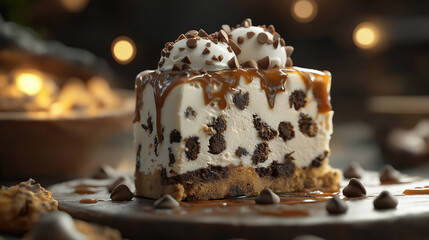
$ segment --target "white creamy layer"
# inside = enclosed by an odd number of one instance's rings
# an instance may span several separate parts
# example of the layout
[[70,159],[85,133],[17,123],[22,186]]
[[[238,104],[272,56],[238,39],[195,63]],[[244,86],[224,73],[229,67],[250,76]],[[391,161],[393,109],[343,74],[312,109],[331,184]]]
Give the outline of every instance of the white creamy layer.
[[[274,108],[270,108],[264,91],[261,87],[259,79],[255,79],[249,84],[242,78],[236,92],[249,92],[249,105],[243,110],[237,109],[232,100],[232,94],[227,95],[227,107],[221,111],[216,105],[205,105],[203,91],[197,83],[181,84],[175,87],[169,94],[162,109],[161,123],[164,128],[164,141],[158,145],[159,157],[154,154],[154,139],[156,135],[156,114],[155,103],[152,86],[148,84],[143,93],[143,105],[140,111],[140,122],[134,124],[135,150],[141,144],[141,161],[139,171],[148,174],[153,173],[155,169],[166,168],[167,176],[172,176],[207,167],[209,165],[222,166],[243,164],[244,166],[259,167],[267,167],[274,161],[283,162],[285,155],[292,152],[293,161],[295,165],[302,168],[310,165],[312,161],[329,148],[329,142],[332,131],[332,121],[333,111],[326,113],[318,113],[318,105],[311,90],[307,92],[303,81],[299,75],[291,72],[286,83],[286,91],[277,93]],[[257,114],[272,128],[277,130],[280,122],[285,121],[292,123],[295,133],[295,137],[285,143],[279,135],[270,141],[264,141],[258,137],[258,132],[254,129],[253,114]],[[213,118],[223,116],[227,123],[227,128],[224,134],[226,142],[226,150],[216,155],[209,153],[209,140],[211,136],[207,134],[204,127],[211,123]],[[313,137],[306,136],[299,129],[298,122],[300,118],[300,113],[308,114],[318,125],[317,135]],[[184,138],[198,136],[200,144],[200,152],[196,160],[188,160],[185,154],[186,149]],[[262,142],[267,142],[271,151],[266,161],[255,165],[251,159],[256,145]],[[307,103],[304,108],[297,110],[289,106],[289,97],[294,90],[303,90],[306,94]],[[176,128],[181,134],[182,138],[180,143],[170,143],[170,132]],[[140,126],[145,124],[149,115],[152,117],[153,130],[151,134]],[[196,113],[195,119],[187,119],[184,115],[187,107],[192,107]],[[243,147],[250,153],[246,156],[238,157],[234,154],[238,147]],[[169,147],[175,155],[175,163],[169,166]]]

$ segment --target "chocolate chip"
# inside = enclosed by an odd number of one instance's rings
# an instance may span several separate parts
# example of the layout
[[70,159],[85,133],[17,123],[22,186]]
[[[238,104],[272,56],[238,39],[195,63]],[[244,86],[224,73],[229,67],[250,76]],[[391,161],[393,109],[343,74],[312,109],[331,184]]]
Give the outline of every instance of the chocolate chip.
[[202,29],[200,29],[198,33],[198,36],[203,37],[209,37],[209,35]]
[[136,170],[138,171],[140,169],[141,161],[141,149],[142,147],[140,143],[137,148],[136,159]]
[[300,90],[296,90],[292,92],[292,93],[289,97],[289,104],[292,109],[292,105],[295,109],[295,110],[299,110],[300,108],[305,107],[306,103],[307,103],[306,99],[306,95],[304,91]]
[[269,32],[274,35],[275,31],[275,29],[273,25],[269,25],[267,29],[268,31]]
[[157,157],[159,153],[158,152],[158,147],[160,143],[157,136],[155,136],[154,141],[154,152]]
[[178,41],[179,41],[183,39],[186,39],[186,36],[184,34],[180,34],[180,36],[175,40]]
[[257,144],[252,156],[252,162],[256,165],[259,163],[265,162],[268,158],[268,156],[271,151],[269,148],[268,144],[266,142],[262,142],[262,143]]
[[164,56],[166,55],[167,50],[165,49],[164,48],[161,52],[161,56],[165,57]]
[[167,42],[165,46],[165,49],[166,47],[168,51],[171,51],[173,48],[174,43],[172,42]]
[[240,51],[242,51],[240,47],[231,39],[229,41],[229,45],[237,56],[238,55],[242,52]]
[[351,198],[361,197],[365,197],[366,195],[366,190],[362,183],[357,179],[353,178],[351,178],[347,186],[342,191],[344,196]]
[[326,210],[331,214],[341,214],[345,213],[348,209],[348,207],[345,201],[341,200],[338,196],[333,196],[328,202],[326,206]]
[[168,57],[170,56],[171,52],[166,52],[165,57],[169,58]]
[[269,45],[273,44],[273,41],[269,39],[267,41],[268,46]]
[[217,61],[219,61],[218,57],[215,55],[213,55],[212,58],[212,60]]
[[265,57],[257,61],[258,66],[260,69],[264,69],[265,70],[269,68],[270,64],[270,57],[268,56]]
[[346,178],[356,178],[358,179],[362,177],[364,171],[360,165],[356,162],[354,162],[344,171],[343,172],[343,176]]
[[396,208],[398,204],[398,200],[388,191],[383,191],[375,200],[374,198],[373,204],[375,209],[383,210],[386,209],[392,209]]
[[247,68],[251,68],[258,69],[258,65],[256,61],[252,59],[251,59],[247,61],[242,64],[242,67]]
[[293,127],[293,125],[289,122],[283,121],[285,122],[280,122],[278,128],[279,135],[283,140],[285,142],[289,140],[290,140],[295,137],[295,133]]
[[189,48],[193,49],[197,47],[197,43],[198,44],[196,39],[192,38],[193,39],[188,39],[186,43],[186,44]]
[[247,38],[250,39],[255,35],[255,33],[251,31],[250,31],[246,33]]
[[232,53],[233,51],[231,47],[229,46],[228,45],[227,50]]
[[276,194],[270,189],[268,188],[266,188],[261,191],[259,196],[255,199],[255,203],[258,204],[276,204],[280,203],[280,197]]
[[268,35],[266,33],[262,32],[257,35],[257,40],[259,44],[263,44],[262,45],[267,43],[268,39]]
[[380,173],[379,180],[380,178],[380,182],[399,182],[400,180],[400,172],[398,171],[390,165],[386,165]]
[[302,113],[300,113],[299,126],[300,131],[305,135],[306,135],[309,137],[315,137],[317,133],[318,129],[318,128],[317,124],[313,121],[313,119],[306,114]]
[[226,142],[224,136],[220,133],[216,133],[216,134],[212,136],[209,140],[209,153],[215,154],[215,155],[220,153],[224,151],[226,148]]
[[195,119],[197,114],[196,114],[195,110],[191,107],[189,107],[191,106],[187,107],[184,114],[185,118],[192,120]]
[[223,30],[220,30],[218,34],[218,40],[222,42],[227,43],[229,42],[229,38],[227,33]]
[[273,45],[274,49],[278,49],[276,48],[278,47],[280,43],[280,39],[278,38],[273,41]]
[[27,239],[40,240],[58,239],[67,240],[78,240],[85,239],[84,235],[77,230],[74,224],[72,217],[66,213],[61,211],[47,212],[49,213],[39,214],[41,215],[40,219],[33,229],[32,229],[30,237]]
[[170,136],[170,143],[177,142],[179,143],[180,142],[182,137],[181,136],[180,132],[176,129],[175,129],[171,131]]
[[223,55],[220,54],[218,57],[218,60],[221,61],[223,60]]
[[169,154],[169,166],[173,165],[175,162],[175,157],[173,153],[171,148],[168,148]]
[[291,46],[286,46],[285,48],[287,56],[288,57],[290,57],[292,54],[294,50],[295,49]]
[[246,156],[249,154],[247,150],[246,149],[242,147],[238,147],[235,152],[235,154],[237,157]]
[[312,160],[311,165],[313,167],[318,167],[322,166],[324,160],[328,157],[329,153],[328,151],[323,151],[325,152],[319,155],[314,159]]
[[194,30],[191,30],[186,33],[185,34],[186,37],[188,38],[192,38],[198,35],[198,31]]
[[282,38],[280,38],[280,44],[281,46],[285,46],[286,44],[285,45],[285,40]]
[[252,20],[250,18],[246,18],[248,19],[243,20],[241,24],[242,27],[247,28],[252,26]]
[[97,171],[92,177],[92,178],[97,179],[106,179],[111,178],[117,175],[117,174],[116,170],[109,165],[106,164],[102,164]]
[[236,57],[237,56],[235,56],[231,58],[227,63],[230,68],[233,69],[239,68],[239,66],[240,66],[238,61]]
[[148,130],[149,132],[149,134],[151,134],[153,130],[153,125],[151,116],[149,114],[147,121],[147,125],[141,124],[141,126],[144,130]]
[[238,109],[243,110],[248,106],[249,102],[249,93],[247,92],[243,94],[237,94],[233,95],[233,102]]
[[180,207],[180,205],[178,201],[174,199],[171,195],[167,194],[168,195],[165,195],[161,198],[155,201],[154,204],[154,208],[157,209],[175,209]]
[[212,127],[216,132],[217,133],[222,133],[226,131],[227,127],[227,123],[224,117],[222,116],[218,116],[220,117],[214,118],[212,119],[212,123],[208,124],[208,127]]
[[184,70],[188,70],[192,69],[189,65],[185,64],[183,64],[182,66],[182,70],[181,68],[182,72]]
[[237,38],[237,43],[240,44],[242,44],[244,41],[245,40],[244,37],[240,36]]
[[210,52],[210,51],[207,47],[203,50],[202,54],[209,54]]
[[184,57],[181,62],[188,64],[192,63],[191,62],[189,55],[188,55]]
[[207,70],[204,68],[202,68],[198,71],[203,74],[207,73]]
[[286,67],[293,67],[293,62],[291,58],[289,57],[287,60]]
[[211,43],[209,42],[207,42],[206,45],[206,47],[211,47]]
[[205,63],[207,65],[214,65],[214,62],[209,60],[206,60]]
[[131,180],[129,178],[124,176],[121,176],[119,177],[108,186],[108,190],[110,194],[114,189],[114,188],[120,184],[126,184],[124,185],[130,186],[131,182]]
[[200,151],[200,147],[199,138],[195,136],[193,136],[186,139],[186,143],[185,146],[187,150],[185,152],[186,157],[190,160],[196,160]]
[[161,58],[163,59],[160,61],[159,60],[158,67],[162,67],[163,66],[165,62],[165,58]]
[[124,184],[118,184],[113,190],[110,196],[110,197],[112,200],[113,201],[130,201],[134,196],[134,195],[130,190],[128,186]]
[[254,114],[253,117],[253,123],[255,128],[258,132],[258,136],[263,140],[268,141],[273,139],[278,133],[275,129],[271,128],[268,124],[262,121],[260,117],[256,114]]
[[223,24],[221,28],[227,33],[230,33],[231,31],[231,27],[229,25],[225,24],[224,25]]
[[180,67],[175,64],[174,64],[172,68],[172,71],[179,71],[182,69]]

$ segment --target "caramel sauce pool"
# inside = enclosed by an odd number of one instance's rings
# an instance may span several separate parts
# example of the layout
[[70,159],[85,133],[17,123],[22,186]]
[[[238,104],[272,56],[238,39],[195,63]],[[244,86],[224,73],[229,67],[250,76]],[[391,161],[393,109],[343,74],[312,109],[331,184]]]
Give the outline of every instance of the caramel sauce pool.
[[154,71],[150,73],[138,75],[135,83],[136,99],[136,107],[133,122],[135,123],[140,121],[140,110],[143,105],[142,94],[147,84],[149,84],[153,87],[156,109],[156,127],[158,139],[162,142],[161,113],[162,108],[167,97],[174,87],[183,83],[194,82],[199,83],[204,92],[204,100],[206,105],[215,102],[220,109],[225,109],[227,105],[227,94],[235,90],[239,84],[241,77],[249,84],[256,78],[260,79],[261,87],[264,91],[270,108],[274,108],[276,95],[280,92],[285,92],[285,84],[288,78],[288,73],[295,73],[299,75],[306,86],[308,92],[311,88],[318,105],[318,110],[322,113],[328,112],[332,109],[329,97],[329,88],[331,76],[329,72],[323,72],[301,68],[270,69],[266,71],[257,69],[240,69],[208,72],[203,74],[186,71],[174,72],[166,72]]

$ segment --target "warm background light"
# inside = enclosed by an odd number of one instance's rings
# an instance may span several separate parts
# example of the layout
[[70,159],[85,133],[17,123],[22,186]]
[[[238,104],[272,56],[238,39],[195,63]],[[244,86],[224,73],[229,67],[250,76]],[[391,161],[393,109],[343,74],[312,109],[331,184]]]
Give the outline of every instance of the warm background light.
[[61,3],[65,10],[76,13],[76,12],[80,12],[84,9],[85,9],[89,2],[89,0],[60,0]]
[[368,22],[361,22],[355,29],[353,34],[353,38],[354,42],[359,48],[366,49],[374,48],[379,42],[380,40],[380,30],[375,24]]
[[129,38],[124,36],[120,36],[115,39],[112,43],[112,54],[114,58],[118,63],[123,64],[127,64],[131,62],[134,58],[136,54],[136,48],[134,43],[133,40]]
[[16,77],[16,85],[19,90],[28,95],[35,95],[41,91],[43,86],[43,81],[40,76],[40,75],[36,73],[27,72],[18,73]]
[[318,8],[317,7],[317,3],[313,0],[297,0],[292,3],[291,13],[295,20],[302,23],[310,22],[311,21],[316,17]]

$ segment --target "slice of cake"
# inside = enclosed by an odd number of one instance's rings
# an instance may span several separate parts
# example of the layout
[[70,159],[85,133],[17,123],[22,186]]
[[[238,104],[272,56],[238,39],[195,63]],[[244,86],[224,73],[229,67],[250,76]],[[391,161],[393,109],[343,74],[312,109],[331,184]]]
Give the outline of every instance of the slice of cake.
[[136,110],[134,122],[136,161],[135,182],[137,195],[156,199],[168,193],[178,200],[208,200],[243,195],[258,195],[263,188],[269,188],[278,193],[308,190],[335,190],[339,188],[340,172],[328,166],[329,142],[332,131],[332,112],[329,95],[331,79],[330,72],[293,67],[290,57],[293,48],[288,46],[272,26],[252,26],[250,18],[233,28],[224,25],[220,31],[209,35],[203,30],[197,31],[193,30],[181,35],[176,41],[167,43],[162,51],[157,70],[144,71],[136,77]]

